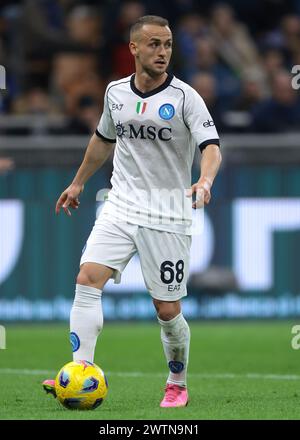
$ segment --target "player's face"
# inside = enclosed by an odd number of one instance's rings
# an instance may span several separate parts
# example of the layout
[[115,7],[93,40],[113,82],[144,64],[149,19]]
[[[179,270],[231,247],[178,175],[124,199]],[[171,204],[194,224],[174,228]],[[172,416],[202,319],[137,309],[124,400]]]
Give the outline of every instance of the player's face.
[[144,25],[140,31],[138,40],[134,43],[131,43],[133,48],[132,52],[136,59],[137,68],[139,67],[151,76],[159,76],[165,72],[169,64],[172,52],[172,34],[168,26],[163,27],[155,25]]

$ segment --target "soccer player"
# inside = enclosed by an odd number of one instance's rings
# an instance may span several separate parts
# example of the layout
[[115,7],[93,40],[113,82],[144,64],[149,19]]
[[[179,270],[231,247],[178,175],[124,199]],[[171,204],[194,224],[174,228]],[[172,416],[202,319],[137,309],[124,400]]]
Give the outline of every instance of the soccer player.
[[[211,117],[201,97],[188,85],[167,72],[172,52],[172,34],[166,19],[155,16],[143,16],[131,27],[129,48],[135,60],[136,71],[133,75],[110,83],[105,92],[103,113],[98,126],[89,143],[82,163],[71,185],[62,193],[57,202],[56,213],[62,208],[69,217],[71,210],[79,207],[79,197],[87,181],[106,161],[115,146],[111,183],[112,187],[88,239],[80,261],[80,270],[77,281],[74,301],[70,317],[70,338],[73,349],[73,360],[85,360],[93,362],[96,342],[103,326],[101,295],[107,281],[111,278],[118,283],[125,267],[134,254],[138,252],[145,284],[153,300],[161,330],[161,339],[169,371],[161,407],[182,407],[188,405],[187,370],[189,356],[190,330],[181,310],[181,298],[187,295],[186,284],[188,276],[191,240],[192,208],[199,208],[210,202],[210,191],[221,162],[218,134]],[[202,151],[200,179],[191,186],[191,169],[196,146]],[[53,380],[47,380],[43,384],[46,391],[55,393]],[[193,194],[197,197],[193,203]]]

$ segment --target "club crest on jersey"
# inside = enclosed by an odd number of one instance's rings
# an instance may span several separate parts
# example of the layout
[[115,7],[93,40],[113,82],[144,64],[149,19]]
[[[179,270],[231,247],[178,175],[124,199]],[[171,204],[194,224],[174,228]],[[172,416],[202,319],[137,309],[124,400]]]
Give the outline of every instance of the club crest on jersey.
[[159,109],[159,115],[161,119],[165,120],[169,120],[174,117],[175,111],[174,107],[172,104],[168,103],[161,105]]
[[138,101],[136,105],[136,113],[139,115],[143,114],[144,113],[145,113],[147,105],[147,102]]

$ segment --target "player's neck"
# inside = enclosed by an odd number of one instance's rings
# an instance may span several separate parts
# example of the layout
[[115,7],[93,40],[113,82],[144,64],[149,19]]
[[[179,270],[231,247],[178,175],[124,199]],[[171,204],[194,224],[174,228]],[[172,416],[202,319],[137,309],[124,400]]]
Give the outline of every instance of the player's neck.
[[146,72],[142,72],[140,73],[137,71],[135,75],[134,82],[136,87],[140,92],[145,93],[149,92],[157,88],[165,82],[168,76],[169,75],[165,72],[157,77],[152,78],[154,77],[149,76]]

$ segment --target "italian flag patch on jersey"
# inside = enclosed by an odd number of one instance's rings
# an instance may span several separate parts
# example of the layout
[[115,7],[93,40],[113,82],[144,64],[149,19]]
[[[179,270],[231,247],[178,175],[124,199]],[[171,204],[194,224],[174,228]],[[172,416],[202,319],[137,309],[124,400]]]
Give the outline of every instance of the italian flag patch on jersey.
[[147,102],[138,101],[136,107],[136,113],[139,114],[139,115],[144,113],[146,109],[147,105]]

